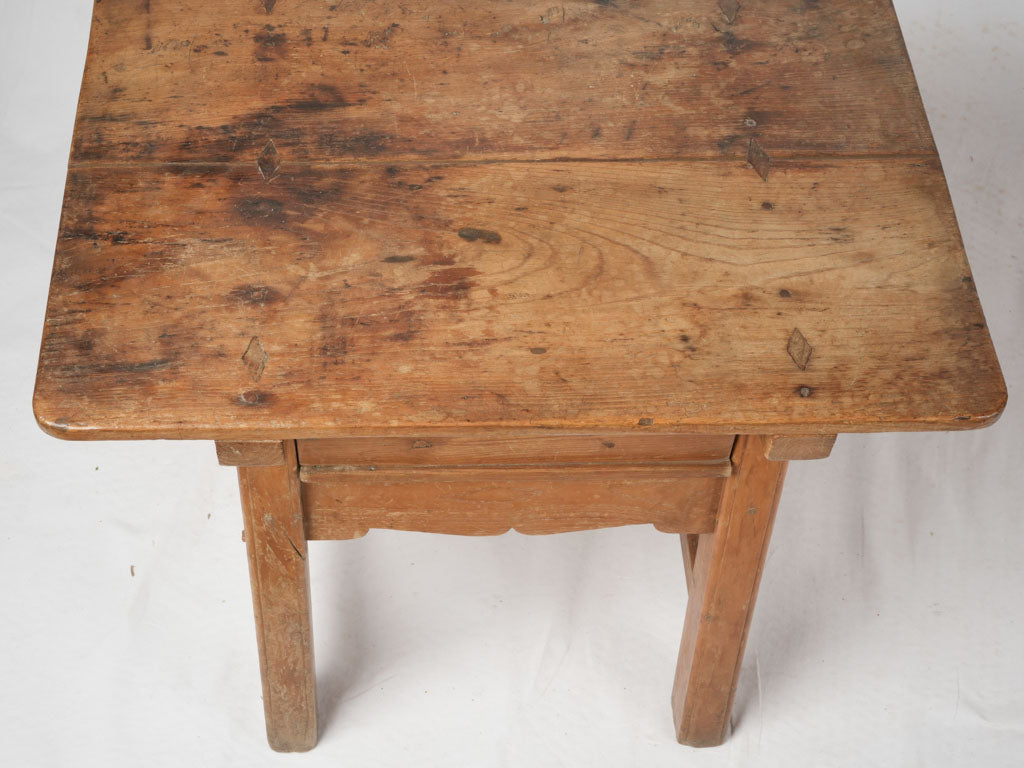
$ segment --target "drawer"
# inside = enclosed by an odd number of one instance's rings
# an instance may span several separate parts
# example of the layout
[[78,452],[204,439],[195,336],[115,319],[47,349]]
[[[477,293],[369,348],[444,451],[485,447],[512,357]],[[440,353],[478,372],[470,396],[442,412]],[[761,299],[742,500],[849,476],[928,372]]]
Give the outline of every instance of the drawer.
[[607,434],[539,434],[532,432],[525,434],[459,436],[423,435],[404,437],[352,437],[298,441],[299,462],[303,465],[346,466],[436,466],[582,464],[644,464],[654,462],[711,462],[728,460],[734,440],[734,435],[649,434],[637,433]]
[[396,468],[379,470],[314,467],[304,467],[299,471],[307,539],[346,539],[364,535],[371,528],[391,529],[469,535],[495,535],[514,529],[522,533],[543,534],[635,524],[652,524],[662,531],[674,533],[705,533],[713,530],[724,479],[732,469],[728,462],[635,467],[619,466],[488,468]]

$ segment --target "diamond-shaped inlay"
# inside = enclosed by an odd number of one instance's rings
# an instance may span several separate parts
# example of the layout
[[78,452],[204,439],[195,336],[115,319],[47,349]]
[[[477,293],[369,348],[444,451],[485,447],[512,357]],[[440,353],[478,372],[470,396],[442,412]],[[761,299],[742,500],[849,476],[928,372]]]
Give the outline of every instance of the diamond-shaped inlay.
[[257,336],[253,336],[242,356],[242,360],[246,367],[250,377],[254,382],[258,382],[261,378],[269,359],[267,352]]
[[748,149],[747,160],[753,167],[763,180],[767,181],[771,163],[770,159],[765,149],[755,138],[751,138]]
[[805,370],[813,352],[813,348],[799,329],[794,328],[787,344],[787,351],[794,362],[801,370]]
[[273,179],[277,174],[279,170],[281,162],[281,157],[273,140],[269,140],[258,158],[258,168],[264,180],[269,181]]
[[734,21],[741,7],[739,0],[719,0],[719,6],[724,18],[728,24],[732,24]]

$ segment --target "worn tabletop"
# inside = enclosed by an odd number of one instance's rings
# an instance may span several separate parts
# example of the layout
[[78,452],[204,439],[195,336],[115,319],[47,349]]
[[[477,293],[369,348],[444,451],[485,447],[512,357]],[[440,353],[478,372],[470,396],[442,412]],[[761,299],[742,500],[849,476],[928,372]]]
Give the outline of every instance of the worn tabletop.
[[40,358],[34,409],[45,430],[66,438],[293,438],[475,427],[793,433],[970,428],[994,421],[1005,403],[1005,389],[962,245],[943,175],[890,0],[602,0],[583,2],[236,0],[96,0]]

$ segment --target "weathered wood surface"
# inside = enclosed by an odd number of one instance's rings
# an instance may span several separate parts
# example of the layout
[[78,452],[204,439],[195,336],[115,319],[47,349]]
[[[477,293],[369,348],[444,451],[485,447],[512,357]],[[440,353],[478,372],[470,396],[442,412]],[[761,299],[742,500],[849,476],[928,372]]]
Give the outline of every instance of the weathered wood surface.
[[765,445],[765,457],[774,461],[807,460],[825,459],[829,457],[836,441],[837,435],[792,435],[788,436],[770,436]]
[[693,571],[688,574],[689,597],[672,698],[674,719],[679,742],[693,746],[716,746],[725,739],[747,637],[787,464],[766,459],[766,438],[759,436],[740,436],[733,454],[735,472],[725,482],[714,531],[700,535],[694,552],[691,536],[683,538],[684,562]]
[[331,468],[303,468],[300,473],[308,539],[345,539],[364,535],[370,528],[393,529],[466,535],[498,535],[513,529],[525,534],[544,534],[636,524],[653,524],[660,530],[673,533],[710,531],[714,528],[715,513],[724,478],[731,472],[728,461],[677,466],[488,468],[433,469],[421,468],[362,470]]
[[[933,152],[934,147],[890,0],[745,0],[729,22],[715,0],[580,0],[568,3],[440,0],[329,2],[322,0],[106,0],[97,4],[72,154],[73,162],[184,161],[251,162],[273,140],[283,170],[298,160],[494,159],[745,157],[753,135],[774,155],[833,153],[857,154]],[[271,173],[278,162],[269,158],[264,167]]]
[[217,441],[215,447],[219,463],[225,466],[273,466],[285,463],[286,455],[283,441],[263,441],[233,442]]
[[767,183],[743,161],[604,162],[292,167],[266,182],[252,157],[249,166],[72,167],[69,175],[35,397],[36,416],[47,431],[64,438],[302,438],[467,427],[618,431],[800,434],[977,427],[994,421],[1005,403],[1005,390],[936,157],[773,161]]
[[596,435],[554,435],[531,433],[446,436],[429,434],[412,437],[354,437],[320,440],[305,440],[298,443],[299,460],[302,465],[399,466],[448,466],[494,464],[509,466],[528,464],[574,463],[631,464],[678,461],[709,462],[728,460],[734,440],[732,435],[671,435],[623,433]]
[[294,441],[285,441],[281,448],[286,460],[278,466],[238,467],[254,607],[268,742],[277,751],[303,751],[313,748],[317,739],[316,693],[311,620],[307,551],[300,497],[297,460]]

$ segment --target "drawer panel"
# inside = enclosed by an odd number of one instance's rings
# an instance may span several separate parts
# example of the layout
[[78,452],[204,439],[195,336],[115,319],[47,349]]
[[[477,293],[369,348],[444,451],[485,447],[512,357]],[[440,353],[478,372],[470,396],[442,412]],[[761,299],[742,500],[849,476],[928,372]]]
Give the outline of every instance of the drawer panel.
[[532,434],[466,436],[354,437],[298,441],[299,460],[301,465],[356,466],[429,466],[510,465],[564,463],[636,464],[672,461],[700,462],[728,460],[734,440],[732,435],[649,434],[637,433],[608,434]]
[[635,524],[652,524],[661,530],[674,533],[712,532],[724,479],[731,469],[727,462],[675,466],[539,468],[388,469],[376,470],[305,467],[300,472],[307,539],[342,539],[358,537],[375,528],[471,535],[495,535],[513,529],[533,535]]

